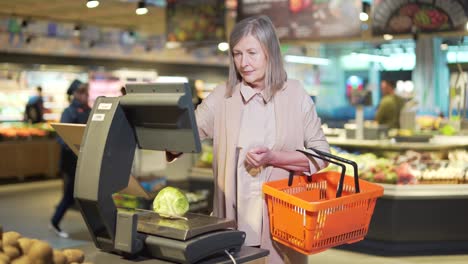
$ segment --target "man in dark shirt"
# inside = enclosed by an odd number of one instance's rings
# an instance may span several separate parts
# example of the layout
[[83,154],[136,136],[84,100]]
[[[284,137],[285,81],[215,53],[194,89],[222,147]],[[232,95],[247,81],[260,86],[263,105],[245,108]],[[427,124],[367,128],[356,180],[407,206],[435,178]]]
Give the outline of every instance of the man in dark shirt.
[[44,109],[42,92],[42,88],[43,87],[39,86],[35,89],[37,90],[37,95],[31,97],[26,105],[24,118],[26,122],[35,123],[43,122],[44,121],[43,117]]
[[403,108],[404,103],[404,99],[399,96],[395,94],[395,82],[387,80],[382,80],[381,85],[381,89],[383,96],[380,103],[375,116],[375,120],[381,125],[385,125],[389,128],[399,128],[400,126],[399,121],[401,109]]
[[[54,231],[61,237],[67,238],[70,235],[60,229],[59,225],[67,209],[68,209],[73,205],[74,201],[73,193],[74,189],[75,174],[77,162],[77,157],[69,147],[64,143],[62,139],[59,140],[61,146],[60,167],[61,174],[64,178],[64,189],[63,196],[51,220],[50,228]],[[70,86],[66,93],[71,97],[70,105],[63,111],[60,122],[63,123],[67,123],[86,124],[91,110],[88,104],[89,93],[88,92],[88,84],[75,80]]]

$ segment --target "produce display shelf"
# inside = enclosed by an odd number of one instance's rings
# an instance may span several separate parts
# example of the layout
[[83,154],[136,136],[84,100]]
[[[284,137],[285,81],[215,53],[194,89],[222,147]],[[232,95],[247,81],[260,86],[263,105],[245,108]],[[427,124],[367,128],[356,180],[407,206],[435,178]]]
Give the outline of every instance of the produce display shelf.
[[425,184],[405,185],[385,184],[381,184],[384,188],[384,196],[382,196],[386,198],[401,199],[433,199],[468,198],[468,184]]
[[448,150],[460,148],[468,148],[468,141],[464,140],[457,142],[450,141],[446,142],[443,140],[439,140],[435,142],[395,142],[389,139],[379,140],[361,140],[353,139],[328,137],[327,139],[330,145],[341,147],[357,149],[374,150],[394,150],[398,151],[403,150],[428,151],[433,151]]
[[463,209],[468,207],[468,184],[444,184],[410,185],[381,184],[384,188],[384,195],[378,199],[366,239],[362,242],[347,246],[346,249],[377,254],[384,252],[391,255],[427,255],[429,251],[432,254],[459,254],[461,249],[465,254],[468,250],[468,211]]

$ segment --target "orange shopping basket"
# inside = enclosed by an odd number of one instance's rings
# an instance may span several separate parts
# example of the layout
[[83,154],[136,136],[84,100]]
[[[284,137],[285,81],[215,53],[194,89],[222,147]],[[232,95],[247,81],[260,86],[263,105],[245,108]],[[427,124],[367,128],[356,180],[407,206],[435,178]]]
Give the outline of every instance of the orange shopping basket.
[[[304,254],[314,254],[339,245],[352,243],[362,240],[368,232],[368,228],[377,198],[383,195],[383,188],[379,185],[358,179],[357,163],[314,149],[310,149],[306,151],[297,150],[311,157],[318,158],[337,165],[341,167],[341,172],[325,172],[317,173],[311,176],[294,176],[294,172],[290,174],[289,179],[268,182],[264,183],[263,188],[267,202],[270,222],[270,231],[273,239]],[[346,168],[343,163],[352,164],[354,171],[354,177],[345,175]]]

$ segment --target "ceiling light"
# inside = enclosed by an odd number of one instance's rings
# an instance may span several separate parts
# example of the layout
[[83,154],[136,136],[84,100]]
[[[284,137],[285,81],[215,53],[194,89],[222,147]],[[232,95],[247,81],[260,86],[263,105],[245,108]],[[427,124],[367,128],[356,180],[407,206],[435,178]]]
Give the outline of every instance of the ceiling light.
[[361,12],[359,16],[360,20],[364,22],[367,21],[368,21],[369,17],[369,15],[367,13],[363,12]]
[[157,83],[186,83],[188,82],[188,78],[187,77],[179,76],[159,76],[156,80]]
[[363,22],[368,21],[369,17],[370,7],[370,3],[362,1],[362,9],[359,15],[360,20]]
[[229,48],[229,44],[226,42],[222,42],[218,44],[218,49],[223,52],[228,50]]
[[384,39],[388,41],[393,39],[393,35],[388,34],[384,34],[383,37]]
[[81,26],[77,24],[77,25],[74,26],[73,34],[74,36],[78,36],[80,35],[81,27]]
[[352,52],[351,54],[352,56],[356,56],[359,60],[364,60],[382,62],[386,61],[390,58],[389,57],[380,55],[376,55],[372,54],[362,53]]
[[87,7],[90,8],[94,8],[98,6],[99,5],[99,1],[97,0],[88,0],[86,4]]
[[144,1],[139,1],[138,4],[136,11],[135,11],[137,15],[144,15],[148,13],[148,10],[146,6],[146,2]]
[[290,55],[286,55],[284,58],[285,61],[291,63],[305,64],[320,65],[327,65],[331,62],[327,59],[323,58],[312,57],[302,56]]
[[440,45],[440,49],[444,51],[447,50],[448,50],[448,44],[447,43],[443,43]]

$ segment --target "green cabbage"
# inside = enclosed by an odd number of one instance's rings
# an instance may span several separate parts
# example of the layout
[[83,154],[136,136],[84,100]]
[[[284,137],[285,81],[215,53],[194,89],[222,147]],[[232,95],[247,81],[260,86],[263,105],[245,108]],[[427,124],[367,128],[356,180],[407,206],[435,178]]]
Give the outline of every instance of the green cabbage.
[[153,202],[153,210],[161,216],[166,217],[175,217],[173,216],[179,217],[184,215],[189,209],[189,202],[185,194],[180,190],[176,188],[172,187],[165,187],[158,193]]

